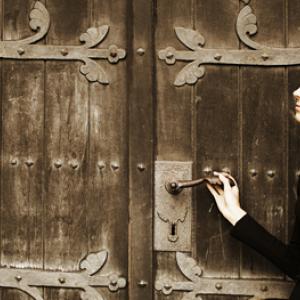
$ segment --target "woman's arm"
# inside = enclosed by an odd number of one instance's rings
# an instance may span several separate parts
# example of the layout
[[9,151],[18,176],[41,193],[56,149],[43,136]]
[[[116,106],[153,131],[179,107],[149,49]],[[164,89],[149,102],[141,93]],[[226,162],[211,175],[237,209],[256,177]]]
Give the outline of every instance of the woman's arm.
[[[294,279],[300,279],[300,211],[297,217],[292,238],[288,245],[285,244],[270,233],[260,225],[248,214],[240,207],[238,186],[235,180],[231,176],[215,172],[215,174],[223,184],[223,188],[217,185],[213,186],[209,184],[207,186],[214,197],[218,208],[223,215],[233,226],[231,233],[234,237],[255,250],[275,264],[280,269],[289,276]],[[235,182],[235,186],[231,187],[228,177]]]

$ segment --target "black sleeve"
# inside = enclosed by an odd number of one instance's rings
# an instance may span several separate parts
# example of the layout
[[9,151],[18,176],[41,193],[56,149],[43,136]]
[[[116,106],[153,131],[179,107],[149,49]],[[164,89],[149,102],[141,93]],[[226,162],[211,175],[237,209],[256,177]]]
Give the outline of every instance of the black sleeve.
[[271,234],[254,220],[248,213],[243,218],[238,221],[232,229],[231,233],[234,237],[255,250],[269,260],[291,278],[296,279],[300,279],[300,223],[298,219],[296,222],[292,238],[289,244],[287,245]]

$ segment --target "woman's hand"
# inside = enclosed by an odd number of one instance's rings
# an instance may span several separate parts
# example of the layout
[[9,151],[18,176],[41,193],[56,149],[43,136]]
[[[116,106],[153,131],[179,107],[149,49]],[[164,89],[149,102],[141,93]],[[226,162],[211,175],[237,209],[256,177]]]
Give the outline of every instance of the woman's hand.
[[[214,175],[219,177],[219,178],[222,183],[224,188],[217,184],[213,185],[206,183],[209,190],[214,197],[219,210],[226,219],[234,226],[246,213],[240,206],[239,197],[239,191],[237,183],[235,179],[231,176],[227,174],[223,173],[214,172]],[[230,186],[230,178],[234,182],[234,186]]]

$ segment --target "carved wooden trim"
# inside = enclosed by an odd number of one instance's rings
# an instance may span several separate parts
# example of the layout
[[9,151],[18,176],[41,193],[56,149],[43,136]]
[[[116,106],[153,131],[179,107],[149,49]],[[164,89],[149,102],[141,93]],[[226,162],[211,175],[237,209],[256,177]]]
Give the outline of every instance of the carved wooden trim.
[[80,41],[84,44],[79,46],[65,46],[43,45],[33,44],[46,36],[50,27],[50,16],[46,8],[42,2],[36,1],[33,8],[30,13],[30,20],[29,24],[31,29],[37,33],[32,36],[21,40],[3,41],[0,42],[0,58],[8,59],[55,60],[67,60],[80,61],[85,64],[79,69],[81,73],[86,76],[87,80],[91,82],[98,82],[104,84],[108,84],[109,80],[108,76],[101,66],[94,59],[105,59],[112,64],[118,63],[118,61],[125,58],[126,54],[125,50],[117,47],[116,45],[112,45],[105,49],[95,48],[97,46],[106,38],[109,30],[109,26],[105,25],[98,27],[89,28],[86,33],[83,33],[80,37]]

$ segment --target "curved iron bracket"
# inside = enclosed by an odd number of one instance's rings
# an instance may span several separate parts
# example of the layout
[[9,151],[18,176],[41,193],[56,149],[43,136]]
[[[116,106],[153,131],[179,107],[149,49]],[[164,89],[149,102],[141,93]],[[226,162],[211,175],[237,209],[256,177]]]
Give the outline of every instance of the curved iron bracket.
[[[256,34],[258,29],[257,24],[257,19],[250,6],[246,5],[241,10],[238,16],[236,24],[236,30],[238,37],[243,44],[251,49],[234,50],[236,49],[207,49],[203,48],[205,41],[204,37],[198,32],[191,29],[180,27],[175,27],[175,33],[180,42],[191,50],[177,50],[171,46],[158,52],[159,58],[170,65],[174,64],[178,61],[190,62],[177,74],[174,84],[176,86],[182,86],[186,84],[192,85],[205,75],[205,64],[230,65],[265,66],[283,66],[300,65],[300,48],[273,48],[257,43],[250,38]],[[245,4],[249,4],[250,0],[242,0]]]
[[185,293],[181,300],[202,300],[201,296],[210,294],[217,295],[245,296],[252,297],[250,300],[277,299],[288,299],[295,283],[289,281],[269,280],[232,279],[203,277],[203,272],[194,259],[181,252],[176,252],[176,262],[181,272],[189,281],[174,281],[168,278],[160,278],[156,280],[155,287],[156,290],[161,292],[165,295],[169,295],[172,293],[177,291]]
[[96,63],[94,59],[106,59],[109,63],[114,64],[120,60],[125,58],[126,54],[125,50],[117,47],[116,45],[111,45],[106,49],[94,48],[97,46],[106,38],[109,30],[109,26],[105,25],[98,27],[89,28],[86,33],[83,33],[80,37],[80,41],[84,44],[80,46],[67,46],[45,45],[38,45],[33,44],[46,36],[50,27],[50,15],[43,3],[39,1],[36,1],[33,8],[30,13],[30,20],[29,24],[31,29],[37,33],[32,36],[21,40],[3,41],[0,42],[0,58],[8,59],[49,60],[65,60],[80,61],[85,64],[79,69],[81,73],[86,76],[87,80],[91,82],[97,82],[108,85],[109,81],[107,74],[100,65]]
[[0,287],[7,288],[17,289],[27,294],[36,300],[43,300],[42,292],[37,287],[49,287],[73,289],[77,289],[81,290],[80,295],[82,300],[103,300],[103,297],[97,288],[98,287],[107,287],[112,292],[113,292],[126,287],[126,279],[115,273],[104,275],[96,275],[106,263],[108,256],[108,251],[104,250],[96,253],[91,253],[81,260],[79,264],[79,269],[82,271],[74,272],[58,272],[28,269],[6,268],[0,268]]

